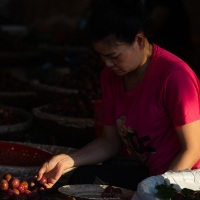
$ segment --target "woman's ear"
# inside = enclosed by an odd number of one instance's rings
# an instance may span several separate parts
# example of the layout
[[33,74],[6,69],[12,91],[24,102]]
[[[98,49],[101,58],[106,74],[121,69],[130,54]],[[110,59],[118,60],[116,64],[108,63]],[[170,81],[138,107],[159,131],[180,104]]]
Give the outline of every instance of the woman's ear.
[[138,45],[142,50],[145,46],[145,38],[143,34],[144,33],[138,33],[135,38],[135,40],[138,44]]

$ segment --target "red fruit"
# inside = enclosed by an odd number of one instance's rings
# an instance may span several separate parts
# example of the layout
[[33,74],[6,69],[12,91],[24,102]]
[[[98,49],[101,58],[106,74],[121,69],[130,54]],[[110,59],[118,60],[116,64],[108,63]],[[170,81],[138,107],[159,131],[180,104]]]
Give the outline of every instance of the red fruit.
[[24,191],[24,194],[28,195],[32,192],[31,191],[27,189],[27,190]]
[[47,179],[44,175],[40,180],[39,182],[42,186],[43,185],[47,183]]
[[12,196],[13,194],[13,190],[8,188],[8,190],[6,191],[9,196]]
[[0,184],[0,190],[7,190],[9,186],[8,181],[4,179],[1,179]]
[[7,180],[9,182],[12,177],[11,174],[7,173],[3,175],[3,179]]
[[20,193],[24,193],[25,189],[24,185],[21,183],[20,183],[17,189],[18,189]]
[[21,181],[21,185],[22,183],[24,185],[24,189],[27,190],[28,188],[28,182],[24,180],[25,181]]
[[18,178],[16,178],[12,177],[9,182],[9,185],[11,189],[17,189],[19,186],[20,182]]
[[12,190],[14,195],[19,195],[20,193],[18,189],[15,188]]

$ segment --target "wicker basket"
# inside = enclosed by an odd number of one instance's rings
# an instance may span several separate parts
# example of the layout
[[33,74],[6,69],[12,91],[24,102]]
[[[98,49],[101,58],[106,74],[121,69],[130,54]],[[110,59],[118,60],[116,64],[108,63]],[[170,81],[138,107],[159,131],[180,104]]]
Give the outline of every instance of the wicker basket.
[[26,130],[31,126],[33,122],[33,118],[32,114],[28,112],[21,109],[15,107],[5,106],[0,106],[4,109],[11,109],[18,117],[19,115],[22,120],[20,123],[5,125],[0,125],[0,135],[4,135],[4,134],[8,135],[11,134],[13,135],[18,132],[22,132]]
[[56,144],[61,145],[70,146],[68,147],[78,148],[82,146],[90,141],[95,138],[95,128],[94,123],[95,125],[94,119],[86,118],[80,118],[61,116],[54,114],[47,113],[42,111],[43,108],[47,107],[47,105],[43,105],[45,106],[38,107],[33,109],[32,111],[34,116],[36,120],[36,123],[43,131],[45,133],[49,136],[50,134],[54,139],[55,137]]
[[31,81],[31,85],[37,94],[38,97],[40,102],[44,104],[47,103],[61,99],[66,97],[71,94],[77,94],[78,92],[77,90],[71,89],[59,88],[61,87],[52,86],[40,83],[39,81]]
[[90,118],[82,118],[70,117],[62,116],[54,114],[47,113],[42,111],[43,108],[47,108],[49,106],[47,105],[43,105],[45,106],[38,107],[33,109],[32,111],[34,116],[38,118],[51,121],[56,123],[57,124],[61,126],[72,127],[83,128],[90,127],[94,127],[94,120]]
[[10,69],[2,68],[0,71],[1,77],[0,86],[0,103],[2,104],[23,108],[31,108],[35,106],[36,106],[37,98],[37,93],[33,90],[28,81],[24,79],[23,75],[22,70],[16,69]]

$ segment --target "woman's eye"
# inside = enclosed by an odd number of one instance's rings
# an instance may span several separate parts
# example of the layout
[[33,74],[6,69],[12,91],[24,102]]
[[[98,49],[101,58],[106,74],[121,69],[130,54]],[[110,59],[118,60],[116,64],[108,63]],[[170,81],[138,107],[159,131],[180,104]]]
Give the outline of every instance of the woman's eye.
[[112,59],[116,59],[120,56],[118,55],[114,56],[109,57]]

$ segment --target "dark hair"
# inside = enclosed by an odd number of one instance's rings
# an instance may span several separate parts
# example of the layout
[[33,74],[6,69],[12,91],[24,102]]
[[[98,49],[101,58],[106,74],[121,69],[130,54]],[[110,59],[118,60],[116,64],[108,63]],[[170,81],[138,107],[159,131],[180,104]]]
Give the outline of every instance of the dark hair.
[[136,35],[139,31],[143,32],[148,39],[147,28],[148,30],[148,22],[145,10],[142,3],[138,0],[102,0],[102,3],[97,5],[90,16],[88,23],[88,27],[89,35],[91,41],[98,41],[106,38],[109,36],[115,36],[117,40],[123,41],[131,44],[134,40]]

